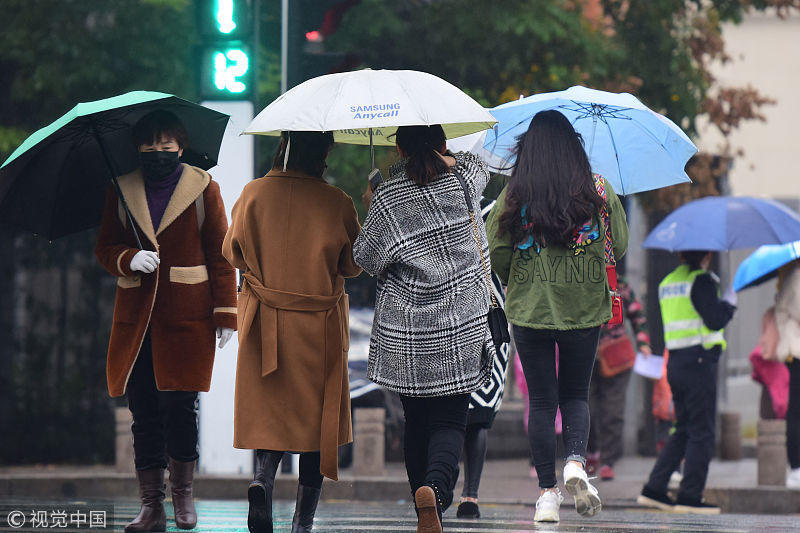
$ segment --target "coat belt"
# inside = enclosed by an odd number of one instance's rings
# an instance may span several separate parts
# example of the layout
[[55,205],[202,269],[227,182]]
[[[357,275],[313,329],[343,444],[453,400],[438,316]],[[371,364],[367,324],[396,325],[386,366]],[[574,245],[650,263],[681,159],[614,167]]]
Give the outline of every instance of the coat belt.
[[279,339],[278,316],[281,311],[310,312],[325,312],[324,359],[324,384],[320,442],[321,461],[320,472],[331,479],[338,480],[338,452],[339,424],[342,387],[342,381],[347,374],[342,353],[343,347],[341,306],[339,304],[345,294],[343,283],[332,296],[303,294],[288,292],[267,288],[252,273],[244,273],[244,292],[250,292],[259,302],[258,306],[247,305],[243,322],[239,327],[240,343],[245,344],[248,340],[240,338],[243,332],[248,337],[257,311],[260,315],[261,337],[272,339],[266,348],[261,342],[262,363],[261,367],[262,377],[267,376],[278,368],[278,349]]

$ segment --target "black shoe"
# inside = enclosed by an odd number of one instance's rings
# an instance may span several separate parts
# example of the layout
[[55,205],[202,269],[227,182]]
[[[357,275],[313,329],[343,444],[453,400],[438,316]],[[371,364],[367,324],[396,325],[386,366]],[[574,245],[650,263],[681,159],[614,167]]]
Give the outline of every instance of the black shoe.
[[674,512],[679,513],[702,514],[713,515],[720,514],[721,510],[719,506],[708,504],[700,500],[695,500],[682,497],[679,495],[675,503]]
[[271,510],[271,505],[267,505],[267,493],[265,485],[259,481],[253,481],[248,488],[249,511],[248,516],[248,529],[250,533],[273,533]]
[[480,513],[478,504],[474,502],[466,501],[460,503],[457,509],[457,518],[464,518],[475,519],[480,518]]
[[313,531],[313,522],[322,489],[300,485],[298,487],[297,499],[295,511],[292,523],[291,533],[307,533]]
[[664,510],[672,511],[675,504],[666,493],[659,493],[648,488],[649,487],[644,487],[637,499],[637,504],[644,506]]

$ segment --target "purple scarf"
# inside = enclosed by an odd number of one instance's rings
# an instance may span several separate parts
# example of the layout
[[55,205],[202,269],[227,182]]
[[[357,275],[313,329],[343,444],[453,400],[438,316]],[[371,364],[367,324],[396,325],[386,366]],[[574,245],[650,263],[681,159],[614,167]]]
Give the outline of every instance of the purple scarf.
[[183,165],[178,165],[175,171],[162,179],[157,181],[144,178],[146,195],[148,205],[154,230],[157,232],[163,215],[171,197],[181,177],[183,169]]

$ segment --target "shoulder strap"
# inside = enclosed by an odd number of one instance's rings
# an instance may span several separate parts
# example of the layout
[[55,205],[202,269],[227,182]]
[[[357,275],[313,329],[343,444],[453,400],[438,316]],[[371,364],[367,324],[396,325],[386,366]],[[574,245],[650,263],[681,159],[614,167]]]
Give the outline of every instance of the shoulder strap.
[[479,254],[481,262],[493,307],[499,307],[493,290],[493,286],[491,280],[491,275],[487,266],[484,255],[483,250],[479,236],[472,199],[467,185],[462,174],[458,169],[454,167],[452,172],[458,180],[462,188],[464,195],[467,208],[470,216],[474,237]]
[[604,250],[605,262],[612,265],[616,265],[613,248],[613,241],[611,232],[610,219],[607,200],[607,194],[605,188],[604,178],[598,174],[593,174],[594,183],[597,191],[603,200],[603,205],[600,210],[600,214],[605,228]]

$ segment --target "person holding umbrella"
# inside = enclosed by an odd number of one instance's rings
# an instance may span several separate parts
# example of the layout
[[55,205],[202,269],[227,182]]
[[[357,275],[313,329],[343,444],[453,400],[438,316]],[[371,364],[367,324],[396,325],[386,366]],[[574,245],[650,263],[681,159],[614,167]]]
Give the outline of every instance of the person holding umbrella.
[[[198,391],[209,391],[213,365],[215,332],[222,348],[236,329],[235,271],[222,256],[221,245],[228,225],[219,187],[203,169],[179,161],[190,135],[176,115],[163,109],[146,113],[132,128],[132,139],[139,152],[140,168],[117,179],[122,196],[109,187],[95,251],[101,265],[118,278],[115,308],[108,354],[108,388],[112,397],[126,395],[133,418],[134,457],[142,507],[137,517],[124,528],[126,532],[164,531],[166,526],[164,469],[168,467],[176,525],[182,529],[193,529],[198,521],[191,493],[198,441],[197,413]],[[145,236],[146,249],[137,249],[137,231]],[[135,225],[126,215],[123,198]]]
[[[588,402],[590,382],[601,326],[613,317],[611,282],[605,268],[627,251],[628,231],[625,213],[619,200],[608,182],[592,172],[580,136],[564,115],[557,111],[547,110],[534,115],[526,133],[518,139],[516,162],[508,185],[501,194],[487,224],[493,269],[507,286],[508,319],[513,325],[515,342],[530,392],[529,438],[540,487],[534,522],[557,522],[563,497],[558,489],[555,472],[556,452],[555,418],[557,409],[561,410],[567,459],[564,469],[564,484],[574,498],[576,509],[581,516],[593,516],[603,508],[597,490],[588,480],[585,465],[590,416]],[[556,346],[558,350],[558,372],[556,368]]]
[[234,447],[256,450],[255,476],[248,489],[249,510],[248,527],[251,533],[272,532],[272,493],[277,469],[286,452],[300,453],[299,484],[292,533],[311,532],[324,476],[336,480],[338,476],[337,447],[352,442],[347,356],[349,344],[348,297],[344,289],[344,278],[357,276],[362,271],[354,262],[352,249],[360,228],[352,198],[324,180],[325,162],[334,141],[332,132],[284,131],[272,168],[267,175],[248,184],[233,208],[232,223],[221,248],[226,259],[242,272],[243,281],[239,307],[240,328],[234,411]]
[[467,199],[476,206],[490,178],[485,165],[478,157],[468,153],[446,154],[446,134],[441,126],[399,126],[396,136],[397,149],[403,159],[390,168],[390,178],[373,191],[371,182],[363,199],[369,211],[354,247],[355,262],[378,279],[374,322],[370,344],[368,376],[376,383],[400,394],[405,414],[404,454],[408,478],[418,514],[418,532],[433,533],[442,532],[441,515],[451,505],[466,428],[470,395],[489,379],[494,351],[487,320],[490,298],[486,275],[481,264],[489,252],[481,217],[470,217]]
[[[684,513],[719,514],[720,508],[703,502],[702,496],[714,447],[714,433],[716,420],[717,374],[718,360],[726,345],[723,329],[734,315],[736,298],[732,288],[727,291],[723,299],[719,298],[718,277],[707,270],[713,257],[710,251],[682,251],[680,255],[682,263],[659,284],[659,296],[666,347],[669,351],[667,378],[672,391],[676,417],[675,430],[662,450],[646,484],[637,500],[641,505]],[[680,465],[684,460],[684,470],[676,501],[672,501],[667,494],[669,479]]]

